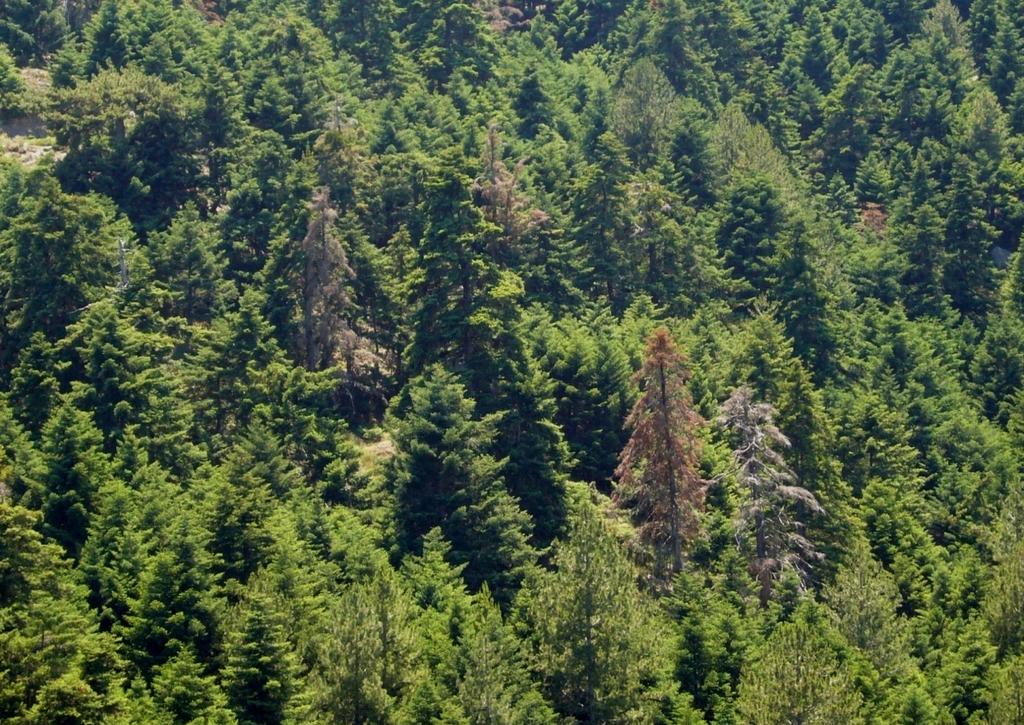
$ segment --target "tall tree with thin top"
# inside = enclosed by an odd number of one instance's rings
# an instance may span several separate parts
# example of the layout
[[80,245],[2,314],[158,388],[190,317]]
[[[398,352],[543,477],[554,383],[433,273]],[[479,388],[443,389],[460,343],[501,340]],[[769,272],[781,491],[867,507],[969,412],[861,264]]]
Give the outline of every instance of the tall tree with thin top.
[[825,511],[811,492],[798,485],[797,477],[777,449],[790,447],[790,442],[774,423],[775,409],[770,404],[755,402],[752,389],[745,385],[736,389],[724,404],[718,422],[737,436],[737,444],[733,454],[738,470],[738,481],[748,494],[739,511],[738,529],[753,531],[755,550],[751,565],[751,572],[760,584],[760,604],[766,606],[771,596],[774,580],[784,569],[793,568],[806,577],[811,562],[822,557],[803,533],[804,525],[796,516],[801,511],[822,515]]
[[687,383],[691,376],[684,355],[679,351],[667,329],[659,327],[648,339],[644,364],[634,378],[643,391],[625,422],[632,434],[621,454],[616,476],[620,480],[615,497],[620,505],[630,507],[639,523],[641,538],[652,545],[659,554],[667,549],[671,559],[671,573],[678,573],[683,567],[683,545],[698,529],[698,514],[703,505],[706,483],[700,476],[699,467],[702,446],[698,431],[705,421],[694,409]]

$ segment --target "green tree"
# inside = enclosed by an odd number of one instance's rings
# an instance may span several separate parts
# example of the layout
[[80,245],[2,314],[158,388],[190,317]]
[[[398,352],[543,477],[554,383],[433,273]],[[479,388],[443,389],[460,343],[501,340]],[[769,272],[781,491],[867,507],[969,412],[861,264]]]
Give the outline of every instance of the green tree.
[[64,193],[56,179],[44,170],[37,170],[28,177],[27,195],[0,237],[0,242],[9,272],[6,277],[3,304],[4,322],[9,335],[3,360],[8,366],[12,353],[28,342],[33,332],[42,332],[51,343],[63,337],[66,328],[83,308],[107,294],[118,278],[118,242],[129,243],[131,233],[117,219],[111,206],[96,197],[83,197]]
[[593,293],[604,295],[616,310],[624,309],[629,291],[627,284],[630,277],[625,265],[630,224],[630,217],[626,187],[628,169],[624,146],[613,133],[607,132],[598,137],[593,153],[593,162],[587,166],[577,179],[573,203],[574,233],[585,269],[580,278],[580,288]]
[[128,647],[132,661],[144,673],[152,673],[176,657],[181,657],[184,664],[188,665],[191,651],[199,663],[209,661],[217,636],[217,607],[215,581],[208,556],[204,549],[201,531],[185,513],[166,523],[158,544],[146,559],[139,580],[139,596],[132,600],[125,628],[119,632]]
[[423,536],[438,525],[452,545],[452,561],[457,564],[466,564],[465,579],[474,590],[487,581],[500,601],[507,602],[532,555],[527,539],[529,519],[506,489],[502,476],[502,462],[494,459],[488,452],[497,434],[499,416],[474,417],[475,405],[454,375],[435,365],[409,384],[404,394],[409,404],[401,418],[392,420],[392,439],[397,450],[388,467],[388,480],[396,498],[396,516],[403,551],[416,551]]
[[212,226],[202,220],[194,204],[189,203],[176,216],[166,231],[151,235],[147,248],[147,255],[158,290],[163,314],[168,317],[181,316],[189,323],[210,322],[226,303],[228,292],[222,280],[224,262],[217,248],[219,241]]
[[191,648],[185,648],[157,668],[152,681],[153,700],[159,714],[166,716],[174,723],[189,723],[199,721],[213,725],[232,725],[237,722],[227,706],[225,695],[212,676],[205,673],[205,668]]
[[33,2],[29,0],[5,0],[0,8],[0,44],[6,45],[15,56],[22,62],[33,60],[37,61],[58,49],[68,32],[67,17],[59,0],[42,0],[42,2]]
[[634,569],[593,503],[585,502],[572,521],[568,536],[555,552],[555,570],[540,573],[523,593],[524,614],[531,627],[534,666],[543,679],[545,692],[560,714],[591,722],[611,722],[627,718],[631,712],[642,718],[653,718],[658,704],[658,687],[664,684],[666,662],[661,624],[648,599],[637,589]]
[[42,522],[38,514],[0,497],[0,656],[4,663],[4,673],[0,680],[0,717],[11,722],[98,722],[117,717],[123,705],[121,686],[124,675],[123,663],[117,655],[117,644],[110,635],[97,632],[96,622],[86,603],[83,589],[74,583],[74,574],[60,547],[45,540],[38,530]]
[[861,693],[855,688],[853,674],[841,657],[841,649],[835,644],[836,638],[825,621],[808,604],[794,621],[780,624],[748,662],[741,678],[736,712],[744,722],[761,725],[801,722],[809,723],[864,722]]
[[255,586],[250,586],[228,622],[224,648],[223,687],[230,707],[242,724],[282,722],[298,686],[298,660],[286,635],[288,623],[271,595],[257,582]]
[[110,461],[103,451],[103,438],[89,414],[76,408],[71,402],[65,399],[47,422],[41,434],[40,451],[42,455],[43,469],[33,496],[43,515],[44,532],[64,546],[67,553],[77,558],[86,539],[90,517],[95,508],[97,491],[113,476]]
[[993,573],[989,591],[984,604],[984,611],[993,640],[1002,655],[1011,655],[1019,653],[1024,642],[1024,545],[1018,543],[998,564]]
[[354,585],[346,591],[324,621],[326,629],[319,641],[316,662],[310,677],[311,690],[304,705],[306,714],[316,722],[349,722],[355,724],[386,722],[398,711],[417,674],[418,664],[417,631],[414,605],[393,571],[384,570],[367,583]]
[[1009,660],[997,667],[989,685],[990,695],[988,717],[988,723],[1006,723],[1006,725],[1019,725],[1024,722],[1024,657],[1019,656]]
[[460,646],[462,669],[458,684],[459,699],[468,721],[474,725],[500,725],[555,723],[555,714],[530,679],[521,642],[510,627],[503,622],[500,610],[484,588],[469,618]]
[[736,181],[726,193],[720,204],[719,221],[716,233],[716,239],[725,264],[735,278],[744,282],[746,287],[746,295],[768,291],[772,279],[773,259],[785,224],[784,207],[774,184],[766,176],[753,176]]
[[72,88],[58,90],[47,118],[57,140],[69,150],[57,167],[58,174],[69,188],[77,192],[96,191],[112,198],[133,222],[138,231],[145,233],[163,226],[199,186],[201,171],[199,161],[195,100],[178,86],[170,84],[130,67],[122,71],[104,70],[93,78]]
[[25,85],[11,55],[6,47],[0,42],[0,120],[19,115],[24,108],[25,100]]

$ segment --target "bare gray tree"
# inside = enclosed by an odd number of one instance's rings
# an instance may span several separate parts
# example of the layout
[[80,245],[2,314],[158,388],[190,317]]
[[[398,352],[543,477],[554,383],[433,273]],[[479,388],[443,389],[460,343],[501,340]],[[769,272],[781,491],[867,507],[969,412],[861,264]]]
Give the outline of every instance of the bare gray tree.
[[803,534],[804,525],[796,516],[802,510],[812,514],[823,514],[824,510],[811,492],[798,485],[797,477],[777,449],[790,447],[790,442],[773,422],[776,411],[770,404],[755,402],[750,386],[740,386],[722,406],[718,424],[734,432],[739,442],[733,453],[738,469],[738,481],[747,494],[739,509],[737,527],[739,534],[752,530],[755,548],[750,570],[760,584],[760,602],[763,607],[771,597],[774,581],[780,573],[789,568],[796,569],[804,582],[813,562],[823,557]]

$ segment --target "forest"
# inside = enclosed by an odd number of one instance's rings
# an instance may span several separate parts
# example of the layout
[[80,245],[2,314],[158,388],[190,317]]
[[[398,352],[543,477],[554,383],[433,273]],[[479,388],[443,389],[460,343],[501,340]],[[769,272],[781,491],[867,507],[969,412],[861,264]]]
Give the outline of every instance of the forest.
[[0,723],[565,725],[569,723],[769,725],[1024,725],[1024,8],[1019,0],[0,0]]

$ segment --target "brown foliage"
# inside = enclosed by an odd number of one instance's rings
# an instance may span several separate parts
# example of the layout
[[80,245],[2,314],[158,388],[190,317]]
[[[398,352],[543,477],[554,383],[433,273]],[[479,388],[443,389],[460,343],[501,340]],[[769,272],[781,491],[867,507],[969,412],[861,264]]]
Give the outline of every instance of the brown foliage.
[[702,447],[698,432],[706,421],[695,411],[687,385],[691,375],[683,355],[677,348],[667,330],[659,327],[648,339],[644,364],[635,377],[643,391],[625,422],[633,432],[621,455],[616,474],[619,481],[614,497],[619,504],[630,508],[639,525],[641,538],[654,546],[656,551],[670,553],[672,573],[681,570],[683,545],[695,535],[699,527],[699,512],[703,506],[707,482],[700,477],[699,468]]

